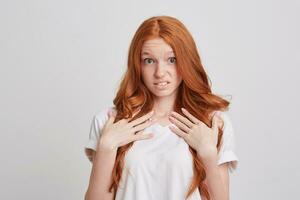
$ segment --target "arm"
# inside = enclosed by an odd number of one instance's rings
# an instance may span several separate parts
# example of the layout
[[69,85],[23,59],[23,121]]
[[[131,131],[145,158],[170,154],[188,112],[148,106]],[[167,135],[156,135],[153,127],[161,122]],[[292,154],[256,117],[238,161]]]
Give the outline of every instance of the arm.
[[114,123],[115,118],[115,114],[109,112],[109,118],[101,130],[101,135],[97,143],[96,151],[86,151],[88,157],[93,164],[90,177],[89,185],[87,191],[85,195],[85,200],[113,200],[115,191],[109,192],[109,187],[111,183],[112,175],[112,171],[115,164],[117,153],[118,148],[131,142],[138,140],[148,139],[154,136],[151,134],[143,134],[143,130],[154,122],[154,120],[150,121],[148,119],[153,115],[153,111],[143,116],[130,122],[126,119],[119,120],[118,122]]
[[111,182],[111,178],[112,170],[114,166],[117,151],[106,148],[99,146],[96,152],[94,151],[93,150],[93,155],[92,162],[93,164],[90,177],[89,185],[87,191],[85,195],[85,200],[113,200],[114,198],[114,192],[110,193],[109,191],[109,187]]
[[211,198],[214,200],[229,200],[229,182],[228,165],[229,164],[225,163],[221,165],[217,165],[217,155],[216,153],[212,156],[208,156],[205,158],[200,157],[203,159],[206,171],[206,178],[205,183],[207,184],[210,195],[211,193]]

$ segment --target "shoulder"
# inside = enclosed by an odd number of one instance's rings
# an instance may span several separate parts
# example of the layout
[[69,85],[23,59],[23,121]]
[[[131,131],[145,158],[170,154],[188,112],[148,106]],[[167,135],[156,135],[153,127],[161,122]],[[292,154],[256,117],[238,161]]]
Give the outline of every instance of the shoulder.
[[224,131],[226,129],[230,128],[232,125],[231,118],[229,114],[228,115],[228,111],[222,111],[218,110],[220,111],[215,111],[211,114],[212,116],[217,112],[219,113],[219,115],[221,118],[223,122],[223,126],[222,130]]
[[220,113],[221,119],[222,119],[224,124],[223,129],[224,131],[232,128],[232,123],[231,118],[227,111],[221,111]]
[[96,112],[93,117],[93,119],[91,125],[89,136],[89,139],[86,145],[85,146],[85,153],[89,160],[92,162],[94,155],[97,149],[97,144],[101,134],[104,125],[108,119],[109,118],[108,113],[110,110],[114,110],[116,109],[112,106],[109,106],[97,111]]
[[108,120],[109,116],[108,114],[110,110],[111,111],[116,110],[114,106],[108,106],[96,112],[96,114],[94,116],[94,120],[100,125],[104,123]]
[[220,111],[220,116],[223,121],[223,125],[222,130],[223,131],[222,138],[222,148],[233,148],[235,141],[234,143],[234,139],[235,135],[231,118],[229,113],[227,112],[229,111]]
[[225,162],[229,162],[229,168],[231,172],[235,169],[237,168],[237,164],[238,158],[235,152],[235,133],[233,127],[232,121],[230,115],[227,111],[220,111],[220,116],[223,121],[223,129],[222,127],[223,132],[222,136],[221,145],[220,151],[218,155],[218,163],[219,165],[225,163]]

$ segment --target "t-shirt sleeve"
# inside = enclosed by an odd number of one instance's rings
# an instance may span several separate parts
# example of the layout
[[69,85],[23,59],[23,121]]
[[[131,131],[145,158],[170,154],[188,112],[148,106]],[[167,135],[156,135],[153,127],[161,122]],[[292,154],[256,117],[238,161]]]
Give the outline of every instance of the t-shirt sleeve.
[[224,123],[223,130],[223,141],[221,144],[221,148],[218,155],[218,165],[228,162],[230,171],[233,172],[237,167],[238,162],[238,158],[235,152],[235,140],[234,131],[231,120],[228,114],[224,112],[221,112],[221,119],[222,117]]
[[105,124],[109,117],[108,114],[109,110],[112,109],[111,107],[109,108],[104,109],[93,116],[90,127],[90,130],[87,141],[84,147],[85,153],[85,154],[90,161],[92,156],[91,152],[89,149],[96,151],[97,149],[98,142],[101,135],[102,130]]

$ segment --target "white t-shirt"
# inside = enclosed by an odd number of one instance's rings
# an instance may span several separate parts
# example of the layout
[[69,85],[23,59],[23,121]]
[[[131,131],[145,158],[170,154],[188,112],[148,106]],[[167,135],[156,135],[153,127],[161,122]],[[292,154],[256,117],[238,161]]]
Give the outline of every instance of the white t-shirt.
[[[155,137],[148,139],[135,141],[125,156],[125,160],[124,167],[115,200],[184,200],[193,176],[193,165],[192,154],[190,153],[188,144],[181,138],[171,131],[168,126],[162,126],[158,122],[144,129],[144,133],[153,133]],[[221,116],[224,121],[223,138],[223,142],[218,157],[218,165],[229,161],[231,173],[237,167],[238,159],[234,151],[234,134],[232,125],[227,113],[221,111]],[[103,126],[108,119],[108,112],[113,107],[108,107],[95,115],[92,122],[88,141],[84,148],[96,150],[98,140]],[[198,187],[189,198],[188,200],[201,200]]]

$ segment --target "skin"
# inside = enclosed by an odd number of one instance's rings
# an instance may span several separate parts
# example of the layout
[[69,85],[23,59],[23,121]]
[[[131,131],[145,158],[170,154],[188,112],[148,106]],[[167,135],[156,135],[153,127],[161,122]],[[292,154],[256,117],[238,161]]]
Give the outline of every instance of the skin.
[[[174,133],[185,140],[187,144],[196,150],[199,157],[203,160],[206,170],[207,175],[206,182],[213,200],[229,200],[229,182],[228,167],[227,162],[221,165],[217,165],[217,151],[216,147],[217,141],[218,128],[221,124],[221,120],[216,113],[213,118],[213,125],[211,129],[187,111],[183,110],[184,116],[173,111],[174,104],[178,90],[178,87],[183,79],[177,71],[176,59],[171,47],[162,38],[156,38],[147,41],[143,44],[141,56],[142,79],[148,89],[154,96],[154,107],[153,111],[133,121],[129,122],[132,119],[123,119],[113,124],[115,119],[116,113],[110,111],[108,120],[104,125],[101,136],[98,142],[97,151],[92,153],[92,160],[93,164],[89,186],[85,198],[89,200],[98,199],[101,197],[104,199],[113,200],[113,195],[107,189],[110,183],[110,177],[114,164],[117,151],[119,147],[127,144],[133,141],[152,138],[154,134],[143,134],[142,130],[156,122],[162,125],[173,123],[176,127],[171,129]],[[154,84],[163,81],[170,82],[167,86],[163,88]],[[108,163],[103,166],[102,163]]]
[[[142,79],[146,86],[151,92],[155,96],[154,103],[154,117],[163,125],[170,124],[168,116],[173,109],[176,96],[178,91],[178,87],[182,81],[182,78],[178,72],[176,64],[176,58],[172,48],[166,43],[165,43],[163,39],[159,38],[145,41],[142,47],[141,58]],[[169,82],[168,86],[164,89],[160,89],[154,84],[162,81],[167,81]]]
[[210,128],[191,114],[186,110],[183,107],[182,110],[185,116],[183,116],[175,112],[171,113],[170,119],[177,127],[170,127],[171,130],[180,137],[182,137],[189,145],[196,150],[197,154],[203,161],[205,166],[206,172],[207,177],[205,181],[207,185],[213,200],[229,200],[229,181],[228,164],[226,163],[219,165],[217,164],[218,160],[216,147],[218,139],[218,128],[222,123],[221,119],[218,112],[213,116],[212,128]]
[[109,192],[109,188],[111,181],[111,176],[116,159],[117,151],[118,147],[122,146],[129,143],[133,141],[148,139],[154,136],[151,134],[142,134],[142,130],[151,125],[154,121],[149,120],[153,113],[153,111],[141,117],[130,122],[128,119],[122,119],[115,123],[113,123],[116,117],[116,113],[110,111],[108,120],[103,127],[101,136],[98,142],[97,149],[96,151],[92,151],[91,160],[93,164],[90,177],[89,184],[87,191],[85,195],[85,200],[114,200],[114,192]]
[[[154,116],[158,123],[165,124],[173,123],[176,127],[169,127],[175,134],[184,139],[189,146],[196,150],[198,156],[203,160],[206,167],[207,177],[206,182],[212,198],[218,200],[225,200],[229,199],[229,183],[228,164],[217,165],[217,151],[218,127],[222,125],[222,121],[217,111],[213,117],[213,126],[210,128],[183,108],[184,117],[178,113],[173,111],[174,104],[178,88],[182,80],[182,78],[178,72],[176,64],[176,58],[172,49],[162,38],[156,38],[147,41],[143,44],[141,56],[142,78],[147,87],[155,97],[154,104]],[[170,82],[166,88],[162,89],[156,87],[154,83],[161,81],[168,81]]]

